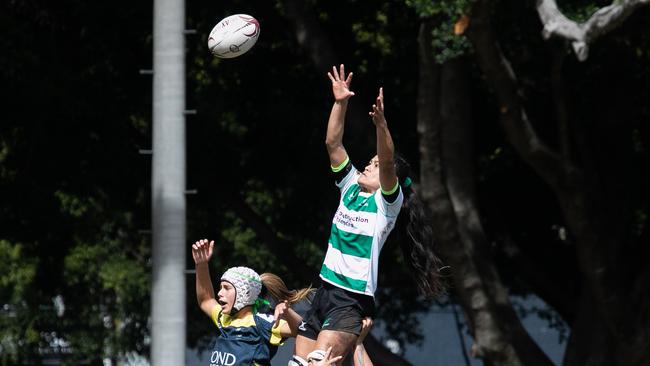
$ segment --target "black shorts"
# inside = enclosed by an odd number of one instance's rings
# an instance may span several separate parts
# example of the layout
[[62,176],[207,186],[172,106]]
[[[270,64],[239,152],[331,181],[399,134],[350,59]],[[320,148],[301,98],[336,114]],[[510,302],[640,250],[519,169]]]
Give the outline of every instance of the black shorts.
[[307,312],[301,324],[298,328],[298,334],[314,340],[316,340],[320,331],[325,330],[341,331],[354,334],[359,335],[361,328],[362,321],[366,316],[374,317],[375,309],[374,298],[370,296],[351,292],[325,282],[321,286],[317,291],[314,297],[311,307]]

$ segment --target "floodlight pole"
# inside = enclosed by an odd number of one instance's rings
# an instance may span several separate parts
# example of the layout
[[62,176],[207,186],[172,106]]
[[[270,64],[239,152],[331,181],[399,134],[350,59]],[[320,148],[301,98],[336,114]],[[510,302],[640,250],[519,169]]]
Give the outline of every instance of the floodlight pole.
[[156,366],[176,366],[185,364],[186,336],[185,276],[186,238],[186,198],[185,113],[185,47],[184,43],[185,17],[185,0],[154,0],[153,63],[153,111],[152,197],[152,218],[153,248],[151,308],[151,365]]

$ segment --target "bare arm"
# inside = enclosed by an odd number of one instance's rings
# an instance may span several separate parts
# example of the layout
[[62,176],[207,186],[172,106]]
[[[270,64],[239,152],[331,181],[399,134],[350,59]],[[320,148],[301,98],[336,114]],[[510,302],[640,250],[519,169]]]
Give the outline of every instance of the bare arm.
[[362,329],[360,334],[357,340],[353,358],[354,360],[354,366],[373,366],[373,364],[363,345],[363,341],[373,325],[373,321],[370,317],[366,317],[362,322]]
[[209,244],[207,239],[196,241],[192,246],[192,255],[195,262],[196,272],[196,287],[197,301],[202,311],[210,317],[213,308],[218,305],[215,296],[209,272],[208,263],[213,253],[214,241],[210,241]]
[[394,161],[394,147],[391,135],[387,125],[384,113],[384,107],[383,88],[380,88],[376,103],[372,105],[373,111],[369,113],[376,127],[377,149],[377,154],[379,162],[379,172],[380,184],[383,191],[388,191],[396,187],[397,182],[397,178]]
[[288,306],[287,301],[285,301],[277,305],[275,311],[276,326],[278,325],[280,319],[284,319],[287,322],[282,324],[280,329],[280,333],[283,338],[293,337],[297,337],[298,327],[302,320],[301,316]]
[[346,78],[345,73],[344,65],[340,64],[340,71],[333,67],[332,72],[328,72],[328,76],[332,82],[332,90],[335,100],[329,117],[326,136],[326,145],[330,159],[330,163],[332,167],[338,167],[348,158],[347,153],[342,143],[348,100],[355,93],[349,90],[353,74],[349,73]]

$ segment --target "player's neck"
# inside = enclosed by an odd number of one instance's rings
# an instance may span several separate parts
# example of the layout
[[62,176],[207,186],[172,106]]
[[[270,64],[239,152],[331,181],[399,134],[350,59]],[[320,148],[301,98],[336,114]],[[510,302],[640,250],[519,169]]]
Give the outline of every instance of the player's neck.
[[252,307],[250,306],[245,306],[245,307],[239,310],[236,314],[235,318],[240,319],[241,319],[248,316],[253,314]]

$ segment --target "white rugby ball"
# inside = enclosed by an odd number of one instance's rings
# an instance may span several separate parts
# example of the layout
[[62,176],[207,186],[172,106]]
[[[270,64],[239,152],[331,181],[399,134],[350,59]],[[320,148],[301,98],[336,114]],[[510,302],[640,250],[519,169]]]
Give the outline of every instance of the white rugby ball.
[[212,30],[208,39],[208,47],[212,54],[220,58],[233,58],[242,55],[252,48],[259,36],[260,32],[260,23],[253,17],[246,14],[236,14],[227,17],[220,21]]

